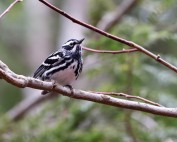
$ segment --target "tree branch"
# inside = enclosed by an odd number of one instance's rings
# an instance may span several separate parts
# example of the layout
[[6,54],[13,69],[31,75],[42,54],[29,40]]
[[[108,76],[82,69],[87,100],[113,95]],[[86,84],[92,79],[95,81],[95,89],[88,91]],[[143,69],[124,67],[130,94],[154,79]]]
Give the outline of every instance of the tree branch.
[[93,92],[96,93],[101,94],[114,96],[118,96],[127,98],[132,99],[132,98],[135,99],[140,100],[146,103],[157,106],[161,107],[165,107],[160,104],[149,100],[141,97],[140,96],[136,96],[130,95],[123,93],[108,92]]
[[115,54],[128,53],[135,52],[139,50],[132,48],[134,49],[125,49],[116,51],[108,50],[99,50],[93,49],[86,47],[81,46],[83,47],[81,48],[87,51],[98,53],[102,53]]
[[44,0],[38,0],[43,3],[58,13],[62,15],[67,18],[73,22],[83,26],[100,34],[114,40],[124,44],[133,48],[139,49],[138,50],[152,58],[158,62],[169,68],[171,70],[172,70],[177,73],[177,67],[176,67],[173,65],[172,65],[166,61],[161,58],[160,55],[156,55],[139,45],[131,41],[126,40],[122,38],[116,36],[101,30],[93,26],[80,21],[71,16],[65,12],[52,5]]
[[12,7],[17,3],[22,1],[24,0],[16,0],[11,4],[10,5],[0,16],[1,19],[5,14],[9,12]]
[[56,85],[51,82],[45,82],[31,77],[27,77],[20,75],[18,75],[13,72],[1,61],[0,62],[0,76],[9,83],[13,85],[21,88],[28,87],[36,89],[47,90],[56,92],[65,96],[71,97],[77,99],[86,100],[99,103],[104,104],[111,106],[119,107],[124,108],[146,112],[159,115],[173,117],[177,117],[177,108],[170,108],[155,106],[149,104],[138,102],[120,99],[112,97],[107,95],[95,93],[93,93],[85,91],[73,89],[72,93],[71,90],[66,87],[64,87],[60,85]]

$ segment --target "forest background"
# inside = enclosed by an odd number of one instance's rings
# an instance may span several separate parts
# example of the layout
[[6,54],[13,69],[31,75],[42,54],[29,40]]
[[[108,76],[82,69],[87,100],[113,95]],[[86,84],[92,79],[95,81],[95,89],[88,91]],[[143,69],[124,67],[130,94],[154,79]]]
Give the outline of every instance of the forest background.
[[[173,142],[177,141],[177,120],[174,118],[165,117],[142,112],[108,106],[87,101],[73,99],[63,96],[52,98],[48,98],[39,102],[40,95],[40,91],[32,89],[20,89],[0,80],[0,141],[6,141],[19,142],[34,141],[38,142],[49,141],[55,142],[62,141],[78,141],[76,142],[105,141],[146,142],[152,141],[157,142]],[[109,50],[118,50],[127,49],[127,46],[99,35],[85,28],[75,24],[53,11],[43,4],[35,0],[25,0],[15,5],[5,16],[0,19],[0,58],[5,63],[16,73],[31,76],[35,70],[50,53],[56,50],[65,42],[71,38],[81,38],[85,37],[84,45],[89,48]],[[76,18],[86,22],[115,35],[134,42],[140,45],[154,53],[159,55],[172,64],[177,66],[177,50],[176,46],[177,42],[177,2],[174,0],[138,0],[96,0],[98,1],[90,0],[71,0],[61,1],[49,0],[51,2]],[[167,107],[177,107],[176,87],[177,77],[175,73],[143,54],[138,52],[114,55],[106,54],[97,54],[90,52],[84,51],[84,68],[82,74],[74,85],[74,88],[85,90],[115,92],[122,92],[143,97]],[[0,13],[2,13],[13,1],[0,1]],[[38,102],[21,115],[17,116],[20,110],[35,102]],[[106,29],[106,27],[111,19],[117,18],[116,22]],[[117,17],[115,13],[119,13]]]

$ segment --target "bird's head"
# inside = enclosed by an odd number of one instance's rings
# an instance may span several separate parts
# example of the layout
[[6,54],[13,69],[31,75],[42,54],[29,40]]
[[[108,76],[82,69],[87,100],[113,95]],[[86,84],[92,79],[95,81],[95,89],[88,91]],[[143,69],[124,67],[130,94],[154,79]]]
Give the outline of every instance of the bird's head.
[[66,52],[75,53],[81,53],[81,49],[82,51],[80,44],[83,42],[84,38],[80,40],[75,39],[71,39],[67,41],[67,42],[62,45],[62,49],[66,51]]

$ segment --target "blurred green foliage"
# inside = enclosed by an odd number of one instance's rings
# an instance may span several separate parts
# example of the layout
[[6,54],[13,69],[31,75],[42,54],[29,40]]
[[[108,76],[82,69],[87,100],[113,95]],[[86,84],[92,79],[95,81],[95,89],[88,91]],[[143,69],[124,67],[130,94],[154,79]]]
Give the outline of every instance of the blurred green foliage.
[[[5,113],[20,100],[21,93],[19,89],[1,81],[0,96],[0,112],[3,116],[0,120],[0,141],[23,142],[44,142],[42,141],[63,142],[71,141],[78,142],[111,142],[135,142],[139,141],[148,142],[177,141],[177,120],[174,118],[169,118],[161,116],[152,115],[147,113],[133,111],[120,108],[116,108],[85,101],[76,100],[64,97],[60,97],[44,104],[39,112],[32,114],[17,122],[11,122],[5,117]],[[114,55],[102,54],[97,55],[98,59],[96,65],[86,73],[90,80],[94,78],[101,77],[100,81],[94,89],[98,91],[108,91],[123,92],[144,97],[168,107],[176,107],[177,103],[177,98],[176,94],[177,90],[176,84],[177,80],[176,74],[147,56],[141,53],[135,52],[136,53]],[[141,0],[122,18],[120,22],[115,25],[111,28],[110,33],[134,42],[148,49],[156,54],[160,54],[165,60],[177,66],[177,33],[177,2],[174,0]],[[22,50],[24,46],[23,37],[25,26],[25,17],[22,6],[17,6],[6,16],[6,20],[1,20],[0,28],[1,32],[0,45],[0,54],[1,60],[8,64],[13,71],[23,73],[28,72],[28,68],[23,61],[23,56],[19,52],[15,52],[17,49]],[[89,20],[91,24],[96,25],[103,15],[108,12],[114,11],[116,7],[121,1],[109,0],[97,0],[99,1],[90,0]],[[87,40],[89,45],[86,46],[101,49],[116,50],[127,49],[128,47],[102,36],[98,38],[91,36]],[[1,6],[5,7],[10,3],[4,2],[0,2]],[[86,53],[86,58],[94,53]],[[18,31],[18,35],[12,36]],[[9,97],[13,95],[13,100]]]
[[[24,25],[25,19],[24,21],[25,16],[22,12],[22,5],[16,5],[12,10],[5,15],[4,15],[0,21],[0,31],[1,35],[0,40],[0,56],[2,61],[6,63],[9,67],[17,73],[22,73],[20,74],[27,72],[27,67],[25,64],[25,60],[23,60],[24,57],[22,53],[22,49],[25,44],[24,43]],[[22,96],[21,95],[21,90],[0,80],[0,112],[5,112],[11,108],[17,103],[21,100]],[[12,1],[0,1],[0,8],[1,13],[10,5]],[[14,95],[13,100],[12,97],[12,92]],[[21,21],[20,23],[18,22]]]

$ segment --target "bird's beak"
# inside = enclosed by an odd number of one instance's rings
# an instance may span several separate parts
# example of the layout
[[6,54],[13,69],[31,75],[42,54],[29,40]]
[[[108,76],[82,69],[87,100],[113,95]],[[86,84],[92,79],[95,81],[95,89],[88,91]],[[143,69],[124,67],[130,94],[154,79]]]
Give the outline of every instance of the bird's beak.
[[79,39],[78,44],[81,44],[85,38],[84,38],[80,40]]

